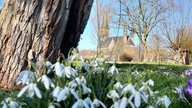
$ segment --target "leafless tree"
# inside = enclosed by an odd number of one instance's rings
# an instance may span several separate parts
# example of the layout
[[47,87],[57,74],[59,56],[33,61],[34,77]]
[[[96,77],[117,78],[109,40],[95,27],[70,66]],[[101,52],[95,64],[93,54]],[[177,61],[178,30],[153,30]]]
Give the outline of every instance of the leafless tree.
[[[161,30],[163,34],[164,41],[165,43],[168,47],[173,53],[174,57],[175,55],[174,60],[182,59],[182,55],[181,52],[185,51],[183,50],[188,50],[188,52],[191,48],[190,43],[189,41],[191,36],[191,32],[190,27],[192,23],[192,17],[191,12],[192,2],[191,0],[175,1],[173,0],[171,8],[169,12],[169,13],[173,14],[170,16],[165,20],[164,21],[162,24]],[[183,60],[184,62],[186,61],[184,60]]]
[[119,0],[121,7],[122,13],[121,11],[122,24],[126,25],[130,31],[132,31],[137,34],[138,37],[141,45],[143,46],[144,54],[144,61],[146,61],[147,57],[147,39],[150,33],[157,25],[157,24],[165,18],[164,14],[165,14],[168,9],[167,2],[166,0]]
[[161,36],[162,35],[160,35],[156,33],[157,34],[151,34],[153,35],[149,37],[150,43],[149,41],[148,48],[151,53],[153,53],[153,57],[151,58],[157,57],[154,59],[158,62],[160,62],[160,59],[161,51],[167,50],[163,47],[165,47],[163,40]]

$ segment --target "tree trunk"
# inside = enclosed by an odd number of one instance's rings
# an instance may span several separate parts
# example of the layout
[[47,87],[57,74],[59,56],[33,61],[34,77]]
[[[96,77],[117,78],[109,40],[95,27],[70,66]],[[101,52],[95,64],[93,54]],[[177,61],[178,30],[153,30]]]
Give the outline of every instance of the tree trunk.
[[56,61],[59,52],[63,53],[67,58],[68,51],[73,47],[77,47],[81,32],[83,33],[85,26],[89,17],[91,8],[92,6],[93,0],[5,0],[5,3],[3,7],[2,11],[0,15],[0,54],[2,59],[2,63],[0,65],[0,86],[7,88],[13,88],[15,80],[18,75],[22,70],[26,69],[27,65],[29,65],[31,61],[36,63],[38,71],[38,75],[42,73],[43,66],[45,58],[52,62]]
[[144,60],[142,61],[147,62],[148,60],[147,51],[147,47],[145,43],[143,46],[144,54],[143,52],[144,56]]

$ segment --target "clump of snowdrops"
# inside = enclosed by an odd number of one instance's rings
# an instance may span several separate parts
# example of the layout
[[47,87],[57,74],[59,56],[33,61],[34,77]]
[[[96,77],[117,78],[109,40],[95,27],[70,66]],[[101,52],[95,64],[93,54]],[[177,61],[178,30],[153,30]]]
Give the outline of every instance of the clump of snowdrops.
[[[103,58],[96,58],[90,61],[84,61],[83,57],[78,54],[75,54],[66,59],[62,62],[57,62],[53,64],[48,61],[44,63],[46,68],[43,75],[39,77],[36,76],[36,73],[29,70],[23,70],[17,78],[16,83],[25,86],[18,92],[17,97],[8,97],[1,101],[1,106],[4,108],[23,108],[21,107],[30,108],[64,108],[62,107],[69,108],[69,107],[76,108],[94,108],[98,107],[107,108],[109,107],[114,108],[121,108],[132,107],[130,108],[147,107],[152,108],[154,107],[163,106],[167,108],[171,103],[170,99],[166,95],[161,97],[157,97],[158,91],[152,91],[151,87],[155,86],[153,80],[149,79],[148,81],[134,84],[129,83],[121,84],[121,82],[118,82],[115,76],[120,73],[116,67],[115,64],[109,67]],[[75,66],[72,65],[74,61],[81,61]]]

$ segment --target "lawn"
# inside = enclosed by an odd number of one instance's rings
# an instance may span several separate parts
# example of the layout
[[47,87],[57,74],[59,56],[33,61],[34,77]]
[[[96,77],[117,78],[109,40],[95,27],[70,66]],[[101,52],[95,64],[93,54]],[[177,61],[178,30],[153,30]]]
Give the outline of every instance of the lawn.
[[[175,108],[182,108],[191,107],[191,106],[185,103],[182,102],[184,101],[178,101],[178,95],[172,91],[175,90],[175,87],[179,87],[181,84],[184,88],[186,85],[186,83],[189,78],[191,78],[191,76],[186,76],[182,77],[181,75],[185,73],[185,70],[190,69],[192,69],[192,67],[191,66],[179,65],[167,64],[159,63],[161,64],[155,63],[120,63],[122,64],[117,64],[117,66],[123,73],[120,77],[119,79],[123,82],[127,82],[126,81],[130,82],[135,83],[141,80],[144,81],[150,79],[151,79],[154,81],[155,85],[153,89],[161,92],[161,94],[165,94],[172,99],[172,103],[170,107]],[[130,79],[130,74],[134,72],[138,72],[138,75],[135,75],[135,77],[131,77]],[[191,100],[190,98],[189,100]],[[184,106],[185,105],[187,106]]]
[[[51,101],[55,107],[67,107],[72,106],[76,103],[76,99],[79,100],[79,98],[84,99],[88,99],[85,97],[89,97],[92,101],[96,98],[102,102],[108,107],[115,105],[115,102],[121,98],[126,97],[130,97],[131,93],[127,93],[117,99],[110,95],[111,90],[114,90],[114,86],[117,82],[121,82],[121,84],[133,84],[135,89],[135,90],[139,90],[142,85],[150,79],[154,81],[154,86],[150,86],[151,91],[159,91],[155,98],[149,98],[150,91],[146,92],[148,99],[147,103],[142,100],[140,107],[148,107],[152,104],[154,107],[165,107],[163,102],[160,106],[156,105],[159,96],[160,97],[166,95],[171,101],[170,108],[184,108],[191,107],[190,103],[192,102],[191,98],[185,94],[186,98],[189,103],[185,101],[179,100],[179,95],[173,91],[175,90],[175,87],[179,87],[181,85],[185,88],[187,80],[192,76],[185,75],[185,70],[192,68],[191,66],[177,65],[170,64],[148,63],[117,63],[116,66],[118,70],[119,74],[109,74],[109,68],[114,64],[107,63],[103,63],[96,67],[105,67],[99,70],[99,72],[95,73],[95,68],[89,67],[91,69],[87,70],[85,65],[80,63],[75,67],[78,71],[90,71],[88,72],[83,72],[78,78],[82,80],[81,76],[85,76],[86,82],[86,86],[91,89],[91,92],[83,94],[82,92],[82,88],[75,88],[77,94],[78,99],[71,96],[71,95],[65,99],[56,102],[55,97],[50,94],[55,89],[53,88],[46,90],[42,84],[37,84],[40,90],[42,95],[41,100],[36,95],[31,98],[26,94],[21,97],[17,98],[18,91],[10,91],[0,90],[0,102],[7,97],[12,97],[16,102],[16,100],[24,102],[23,106],[31,108],[39,106],[39,108],[44,107],[48,107]],[[62,80],[62,84],[57,82],[55,82],[57,86],[59,85],[63,87],[70,87],[70,82],[75,79],[70,77],[70,78]],[[55,105],[55,103],[59,103],[59,106]],[[35,101],[36,97],[39,102]],[[31,104],[27,106],[24,104]],[[129,104],[127,107],[131,107]],[[58,80],[61,81],[61,79]],[[34,105],[37,104],[37,106]]]

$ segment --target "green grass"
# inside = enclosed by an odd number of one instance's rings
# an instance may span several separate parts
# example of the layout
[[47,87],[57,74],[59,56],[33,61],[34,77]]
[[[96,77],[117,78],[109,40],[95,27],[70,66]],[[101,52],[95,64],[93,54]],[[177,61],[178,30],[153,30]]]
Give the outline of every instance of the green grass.
[[[185,76],[187,77],[181,77],[181,74],[187,69],[192,69],[192,67],[191,66],[177,65],[168,64],[164,63],[165,64],[151,63],[117,63],[116,65],[119,70],[119,74],[115,76],[108,76],[108,74],[107,73],[95,75],[89,74],[86,75],[87,81],[89,83],[91,83],[90,88],[92,88],[96,90],[93,92],[98,92],[97,97],[105,103],[110,104],[111,102],[110,100],[106,98],[105,99],[103,98],[107,96],[102,95],[105,94],[112,88],[114,83],[116,83],[116,81],[120,81],[122,84],[126,83],[130,83],[134,84],[138,82],[145,81],[151,79],[155,82],[155,86],[151,88],[154,91],[160,91],[159,96],[167,95],[172,101],[171,108],[185,108],[190,107],[190,106],[180,101],[177,101],[178,95],[173,92],[173,90],[181,84],[185,87],[187,80],[191,77]],[[0,89],[0,103],[5,97],[12,96],[16,96],[18,91],[5,91]],[[175,73],[171,76],[167,76],[163,73],[166,72]],[[138,72],[140,73],[139,77],[138,75],[133,75],[134,72]],[[164,68],[159,68],[162,67]]]
[[[120,64],[116,64],[117,67],[120,68],[121,71],[124,72],[123,74],[119,76],[120,78],[118,79],[122,82],[130,82],[135,83],[141,80],[144,81],[151,79],[155,82],[155,86],[152,88],[156,91],[157,90],[162,94],[166,95],[172,99],[172,101],[171,108],[181,108],[192,107],[185,104],[180,101],[177,101],[178,95],[173,92],[174,89],[180,85],[181,85],[184,87],[185,87],[187,80],[192,76],[188,76],[182,77],[181,74],[187,69],[192,69],[192,67],[190,66],[179,65],[167,64],[159,64],[133,63],[128,63],[124,64],[122,63]],[[130,74],[135,71],[141,72],[142,77],[130,77]],[[168,72],[175,73],[171,76],[167,76],[162,72]],[[165,67],[165,69],[161,69],[158,67]]]

